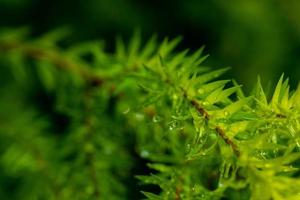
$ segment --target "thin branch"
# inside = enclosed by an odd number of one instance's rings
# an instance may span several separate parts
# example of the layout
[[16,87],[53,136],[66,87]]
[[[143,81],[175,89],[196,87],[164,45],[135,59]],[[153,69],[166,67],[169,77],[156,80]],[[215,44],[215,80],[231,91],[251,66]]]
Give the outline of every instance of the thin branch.
[[[182,88],[181,88],[183,95],[190,103],[198,112],[198,113],[204,117],[207,122],[210,120],[210,116],[208,112],[194,99],[189,98],[187,94],[187,91]],[[236,144],[227,136],[225,132],[220,126],[216,126],[214,129],[218,134],[232,149],[236,155],[237,156],[239,157],[240,156],[240,152]]]
[[64,55],[64,54],[61,50],[57,49],[54,50],[38,47],[34,45],[23,43],[10,42],[6,42],[0,41],[0,52],[6,52],[19,51],[25,56],[37,60],[42,60],[47,61],[55,65],[58,69],[72,72],[78,75],[85,81],[92,86],[99,86],[104,82],[104,78],[98,75],[93,74],[89,69],[89,67],[83,63],[79,63],[75,62],[71,59]]

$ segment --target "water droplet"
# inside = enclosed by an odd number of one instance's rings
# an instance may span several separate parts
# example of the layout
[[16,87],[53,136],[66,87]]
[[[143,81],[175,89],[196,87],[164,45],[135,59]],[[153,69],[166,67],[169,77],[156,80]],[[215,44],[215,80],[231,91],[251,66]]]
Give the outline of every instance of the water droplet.
[[276,157],[279,151],[278,149],[274,149],[273,152],[273,153]]
[[264,159],[266,159],[266,154],[267,156],[266,152],[262,151],[263,152],[260,152],[261,157]]
[[169,126],[169,130],[171,131],[175,129],[177,126],[176,122],[171,122]]
[[204,151],[200,153],[199,154],[199,155],[204,156],[208,155],[206,154],[208,153]]
[[123,111],[123,114],[128,114],[130,112],[130,108],[129,107]]
[[205,90],[201,88],[197,90],[199,91],[198,92],[200,95],[205,93]]
[[293,166],[288,166],[283,169],[284,172],[288,172],[293,171],[294,167],[293,169]]
[[208,106],[210,103],[206,101],[205,101],[201,104],[204,106]]
[[275,112],[274,107],[273,109],[272,107],[271,112]]
[[191,149],[191,145],[190,144],[186,144],[186,150],[188,153]]
[[155,123],[161,122],[162,120],[162,118],[160,116],[156,115],[152,118],[152,121]]
[[300,138],[296,139],[296,143],[297,147],[300,147],[300,143],[299,139]]
[[270,129],[272,126],[272,124],[269,124],[269,123],[265,125],[265,129]]
[[228,117],[230,113],[226,110],[224,112],[224,116],[227,117]]
[[177,100],[178,99],[178,95],[174,94],[172,95],[174,96],[172,96],[174,100]]
[[140,154],[140,155],[142,158],[146,158],[149,157],[150,153],[146,150],[142,150]]
[[136,120],[141,121],[144,119],[144,115],[140,113],[136,113],[135,116]]

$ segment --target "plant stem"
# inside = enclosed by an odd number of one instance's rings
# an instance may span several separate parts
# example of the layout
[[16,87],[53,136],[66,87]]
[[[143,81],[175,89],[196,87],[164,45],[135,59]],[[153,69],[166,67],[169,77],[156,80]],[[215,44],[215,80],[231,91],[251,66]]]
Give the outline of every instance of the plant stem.
[[[196,100],[189,97],[186,90],[181,87],[181,89],[183,93],[184,98],[189,101],[192,106],[197,110],[199,114],[203,116],[207,122],[210,120],[210,116],[208,113]],[[219,126],[215,126],[215,130],[218,134],[232,149],[237,157],[241,156],[240,155],[240,152],[236,144],[229,138],[228,137],[223,129]]]
[[37,60],[42,60],[47,61],[55,65],[58,69],[72,72],[76,74],[85,81],[93,86],[97,86],[102,84],[104,80],[103,77],[97,76],[90,71],[88,66],[83,63],[78,63],[67,57],[61,50],[57,49],[53,50],[39,47],[33,44],[20,43],[14,42],[6,42],[0,41],[0,52],[6,52],[17,51],[21,52],[25,56]]

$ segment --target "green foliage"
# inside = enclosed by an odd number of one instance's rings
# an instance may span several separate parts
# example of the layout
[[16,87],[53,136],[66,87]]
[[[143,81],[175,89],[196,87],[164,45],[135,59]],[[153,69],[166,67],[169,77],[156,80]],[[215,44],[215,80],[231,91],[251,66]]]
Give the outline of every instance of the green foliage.
[[[24,29],[2,31],[0,38],[1,63],[2,67],[1,94],[0,137],[1,199],[136,199],[140,198],[157,199],[231,199],[274,200],[299,199],[300,189],[299,169],[300,153],[300,86],[294,91],[290,91],[288,80],[282,75],[275,89],[270,95],[265,92],[259,80],[251,95],[245,95],[237,82],[220,78],[229,68],[213,70],[203,64],[206,57],[202,55],[203,47],[193,53],[186,51],[176,53],[175,49],[181,39],[166,39],[160,44],[154,37],[143,45],[138,31],[127,45],[118,37],[116,44],[116,51],[112,53],[106,52],[103,43],[95,41],[67,46],[61,44],[66,36],[66,31],[58,30],[37,38],[31,38]],[[140,190],[144,196],[139,195]]]

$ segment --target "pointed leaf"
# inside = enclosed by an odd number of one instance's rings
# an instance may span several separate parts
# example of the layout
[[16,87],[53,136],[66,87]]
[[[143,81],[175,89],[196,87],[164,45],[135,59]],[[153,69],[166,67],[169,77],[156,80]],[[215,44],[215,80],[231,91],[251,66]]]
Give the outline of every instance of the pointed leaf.
[[254,93],[255,99],[259,102],[264,105],[267,105],[268,103],[266,95],[261,84],[261,81],[259,75],[257,79],[257,81],[256,88]]
[[141,44],[141,35],[140,31],[135,31],[135,32],[130,42],[129,41],[128,52],[128,59],[131,61],[136,58],[137,55]]
[[170,68],[171,69],[175,70],[176,67],[182,63],[185,57],[188,52],[188,50],[186,50],[182,51],[181,53],[179,53],[176,55],[174,57],[169,63],[168,61],[168,65]]
[[224,87],[226,83],[230,82],[230,80],[219,80],[221,81],[217,81],[203,85],[199,87],[198,92],[199,95],[209,94],[210,93],[218,88]]
[[221,87],[216,90],[209,95],[206,99],[206,101],[210,103],[211,104],[213,104],[221,101],[224,100],[231,95],[236,92],[239,87],[240,89],[240,86],[236,86],[234,87],[233,87],[223,90],[223,87]]
[[117,37],[116,42],[116,54],[117,58],[122,59],[120,58],[124,59],[126,56],[125,49],[125,45],[123,39],[121,37]]
[[279,102],[280,95],[283,81],[283,77],[284,75],[282,74],[279,81],[278,82],[276,87],[272,98],[271,103],[273,106],[277,106]]
[[299,82],[298,86],[291,99],[292,99],[293,106],[294,106],[299,109],[300,109],[300,84]]
[[[242,87],[239,87],[237,90],[237,95],[239,99],[242,99],[246,97],[242,89],[240,88]],[[241,86],[235,81],[237,80],[232,80],[233,85],[235,86]]]
[[157,41],[156,43],[157,37],[156,35],[153,35],[148,42],[147,42],[140,55],[140,58],[143,59],[149,58],[154,52],[157,47]]
[[246,97],[248,98],[241,99],[229,105],[221,110],[215,111],[213,114],[213,118],[227,118],[234,114],[236,112],[240,110],[243,106],[247,105],[247,103],[253,98],[251,97]]
[[162,57],[164,57],[168,55],[179,43],[182,39],[182,37],[178,37],[174,39],[170,41],[168,41],[167,37],[163,42],[159,49],[159,52]]
[[148,192],[141,192],[150,200],[163,200],[163,198],[158,195]]
[[227,67],[229,68],[225,68],[217,70],[203,74],[197,77],[197,81],[198,79],[197,84],[201,85],[200,84],[206,83],[216,78],[217,78],[229,70],[231,68]]
[[193,65],[198,60],[202,54],[204,49],[204,46],[202,47],[195,52],[190,56],[188,58],[185,62],[184,65],[187,66]]

